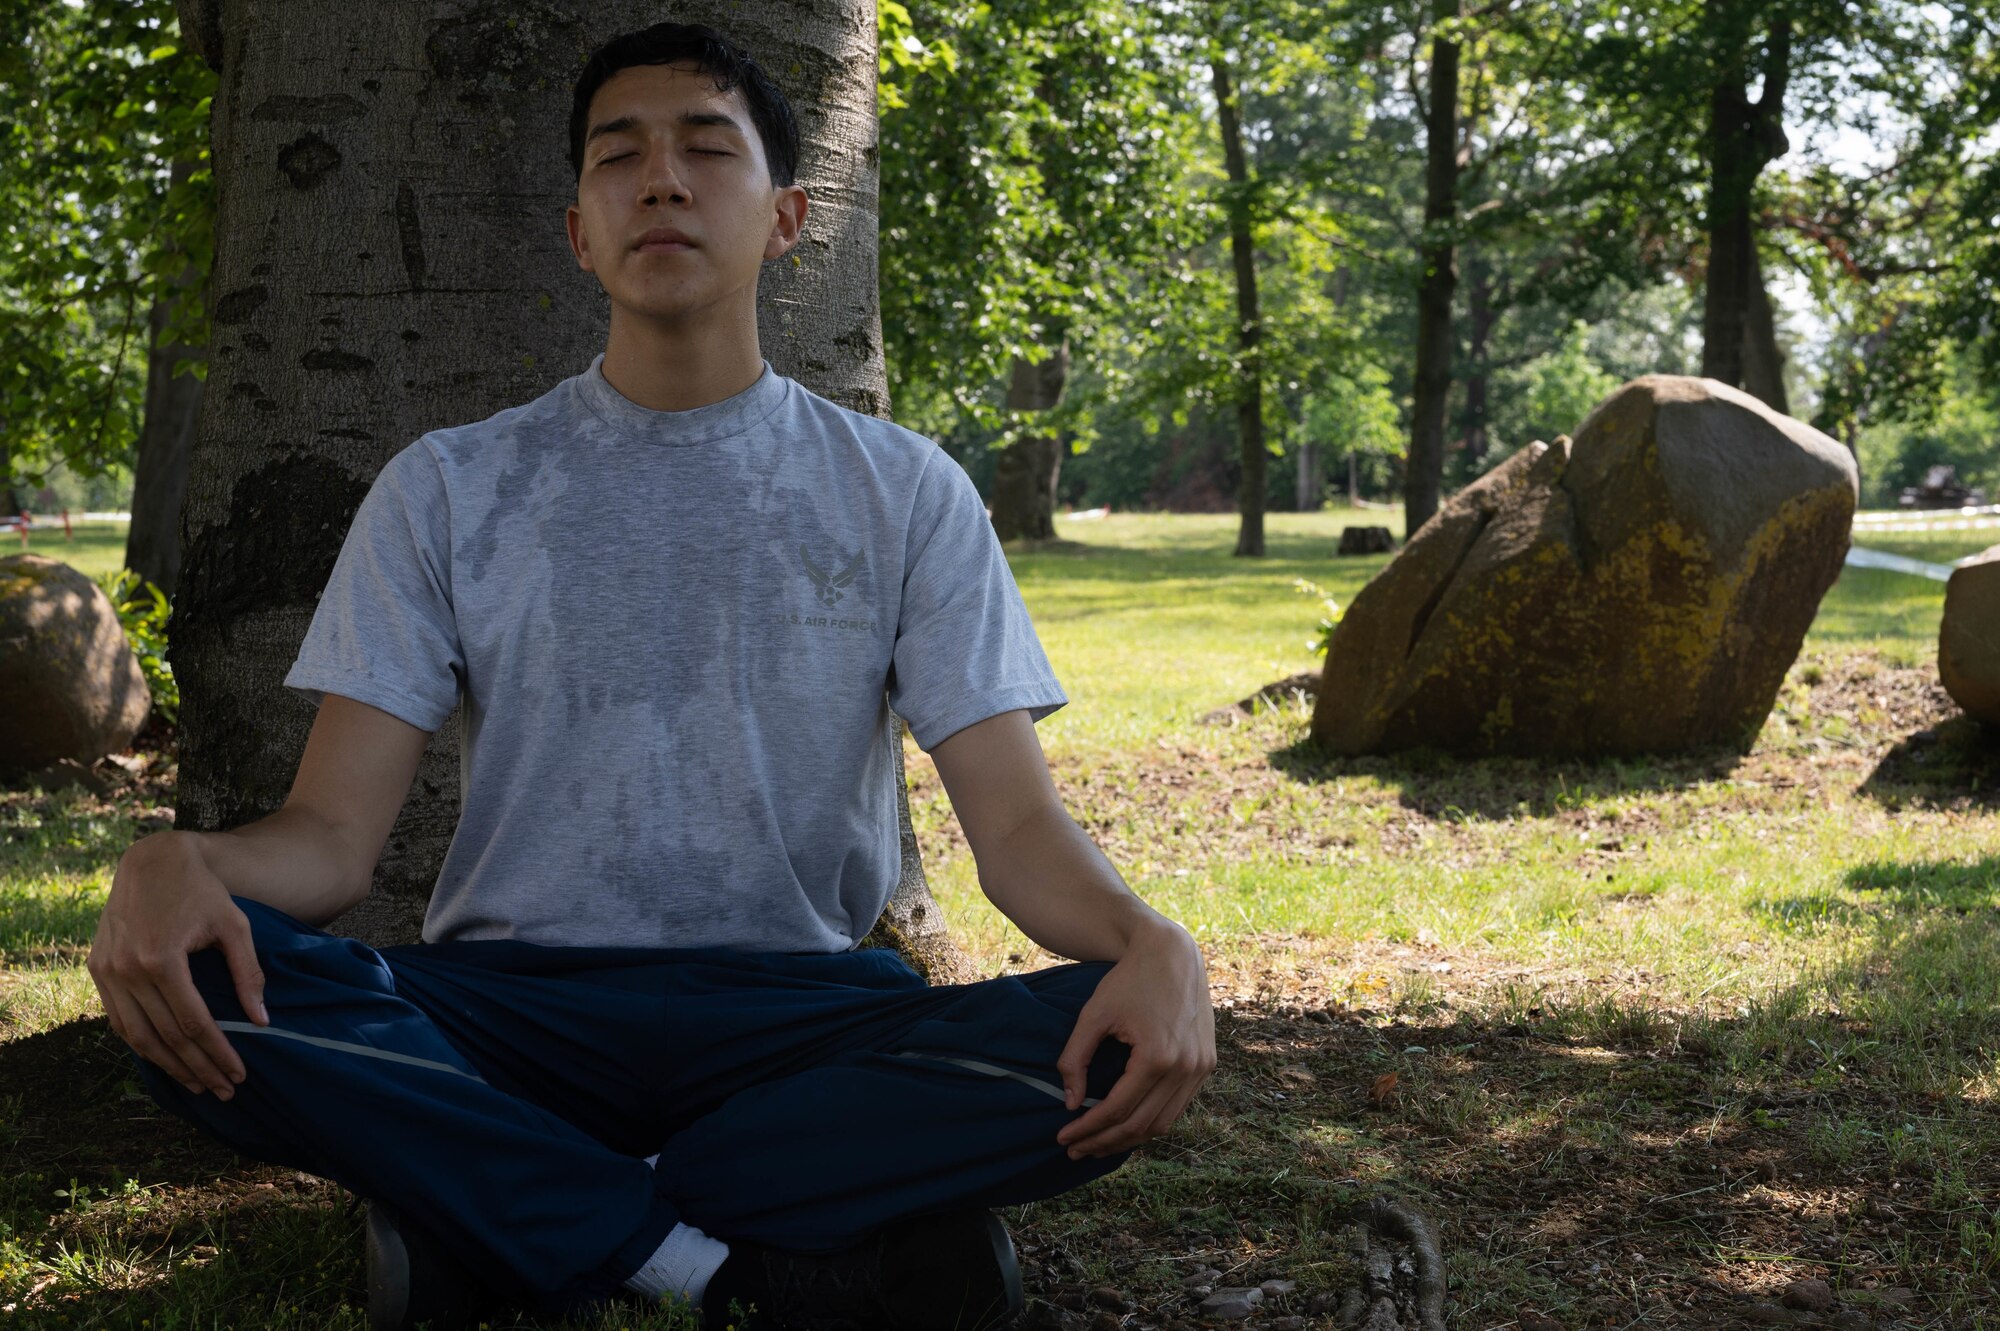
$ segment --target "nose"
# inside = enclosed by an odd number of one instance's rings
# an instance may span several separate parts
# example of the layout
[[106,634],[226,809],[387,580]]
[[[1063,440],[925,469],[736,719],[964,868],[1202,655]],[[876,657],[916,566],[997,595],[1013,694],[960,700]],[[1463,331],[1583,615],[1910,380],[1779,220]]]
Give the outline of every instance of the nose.
[[656,160],[649,160],[643,199],[647,205],[654,204],[665,190],[669,202],[686,203],[688,198],[684,187],[673,170],[670,153]]

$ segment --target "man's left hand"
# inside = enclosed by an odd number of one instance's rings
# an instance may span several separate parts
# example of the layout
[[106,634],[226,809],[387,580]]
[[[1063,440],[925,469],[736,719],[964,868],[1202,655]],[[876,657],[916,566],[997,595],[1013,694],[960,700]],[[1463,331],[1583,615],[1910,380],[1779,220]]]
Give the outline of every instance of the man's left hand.
[[1120,1153],[1167,1131],[1215,1067],[1214,1021],[1203,957],[1191,936],[1179,925],[1162,918],[1135,937],[1123,957],[1106,973],[1083,1010],[1058,1062],[1070,1110],[1079,1107],[1086,1096],[1086,1070],[1101,1041],[1108,1035],[1127,1043],[1131,1051],[1125,1070],[1101,1102],[1063,1128],[1057,1138],[1072,1159]]

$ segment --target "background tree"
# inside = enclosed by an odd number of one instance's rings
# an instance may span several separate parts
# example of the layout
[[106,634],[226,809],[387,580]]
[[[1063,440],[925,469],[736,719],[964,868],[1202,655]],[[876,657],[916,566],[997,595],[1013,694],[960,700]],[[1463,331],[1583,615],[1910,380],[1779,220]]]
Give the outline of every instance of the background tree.
[[37,486],[56,468],[88,477],[133,466],[143,428],[148,459],[130,535],[133,568],[171,590],[177,563],[178,498],[186,440],[204,369],[205,313],[199,288],[208,263],[212,201],[204,148],[213,74],[177,40],[172,0],[82,0],[74,5],[7,0],[0,6],[14,39],[0,55],[0,121],[8,128],[0,207],[8,245],[0,279],[0,343],[11,371],[0,385],[0,474],[20,474]]
[[1070,392],[1070,365],[1100,356],[1103,342],[1129,335],[1132,315],[1156,286],[1159,256],[1182,245],[1191,217],[1181,189],[1194,126],[1181,116],[1166,81],[1176,74],[1156,8],[1126,0],[922,0],[907,7],[883,0],[882,295],[889,364],[903,423],[935,433],[973,431],[996,453],[990,495],[993,523],[1001,540],[1053,538],[1053,509],[1061,465],[1073,441],[1088,448],[1098,397]]

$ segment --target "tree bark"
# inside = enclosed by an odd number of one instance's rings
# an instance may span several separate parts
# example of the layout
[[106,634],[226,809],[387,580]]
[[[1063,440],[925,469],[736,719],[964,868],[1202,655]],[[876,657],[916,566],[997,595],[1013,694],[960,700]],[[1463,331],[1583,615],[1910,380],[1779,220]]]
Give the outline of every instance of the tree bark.
[[[572,82],[588,52],[608,37],[657,22],[659,7],[626,0],[529,8],[370,0],[335,6],[280,6],[268,0],[179,0],[185,31],[220,74],[210,131],[217,189],[210,376],[190,465],[183,572],[172,625],[172,662],[183,693],[178,827],[232,828],[275,810],[287,794],[315,713],[282,686],[356,508],[383,463],[426,430],[472,421],[532,399],[585,366],[606,343],[609,304],[595,278],[576,269],[560,220],[575,191],[566,144]],[[889,409],[876,283],[876,8],[865,0],[775,10],[703,0],[673,6],[676,20],[713,23],[749,48],[793,101],[804,141],[800,177],[816,201],[802,242],[763,273],[758,310],[762,351],[775,368],[843,406],[884,417]],[[378,865],[370,897],[327,927],[378,945],[414,939],[459,811],[459,726],[449,720],[434,736]],[[968,973],[924,884],[904,794],[901,810],[903,880],[870,942],[889,941],[940,982]]]
[[1784,377],[1785,357],[1777,342],[1774,309],[1765,280],[1757,247],[1753,243],[1750,250],[1743,367],[1745,390],[1780,413],[1790,415]]
[[[1412,430],[1405,484],[1406,531],[1411,538],[1439,507],[1453,346],[1452,307],[1457,277],[1451,228],[1456,219],[1459,160],[1457,113],[1460,45],[1439,35],[1432,44],[1427,125],[1425,228],[1420,248],[1421,272],[1418,295],[1418,327],[1413,389]],[[1461,0],[1435,0],[1434,17],[1441,21],[1458,17]]]
[[[991,519],[999,540],[1046,540],[1055,538],[1053,519],[1056,491],[1065,442],[1052,433],[1029,431],[1002,449],[997,461],[991,501]],[[1022,357],[1015,358],[1005,405],[1011,414],[1047,412],[1059,404],[1064,391],[1069,365],[1067,336],[1058,336],[1047,357],[1035,364]]]
[[[175,281],[180,294],[171,302],[157,302],[149,313],[149,362],[144,414],[138,445],[125,565],[171,596],[176,590],[181,560],[180,519],[187,484],[188,462],[203,397],[204,381],[191,372],[175,376],[174,366],[181,359],[200,360],[206,355],[204,347],[161,343],[161,333],[201,277],[199,264],[190,262]],[[175,184],[187,179],[199,163],[179,159],[171,167]]]
[[1748,99],[1747,31],[1738,18],[1741,8],[1732,0],[1707,0],[1708,33],[1717,50],[1711,94],[1708,224],[1710,253],[1704,292],[1702,374],[1734,387],[1744,387],[1753,307],[1767,299],[1761,289],[1752,208],[1756,183],[1764,167],[1789,149],[1782,122],[1791,40],[1791,19],[1782,15],[1772,20],[1758,100]]
[[1218,53],[1210,62],[1230,189],[1228,209],[1238,308],[1239,384],[1237,407],[1241,476],[1238,494],[1240,528],[1234,555],[1260,557],[1265,554],[1264,511],[1267,482],[1267,456],[1262,419],[1262,369],[1260,343],[1261,324],[1251,224],[1248,169],[1242,143],[1239,115],[1227,65]]
[[1488,362],[1491,335],[1496,319],[1492,308],[1493,286],[1490,261],[1468,245],[1467,256],[1469,333],[1465,408],[1465,445],[1469,458],[1476,468],[1482,464],[1490,449],[1489,429],[1489,394],[1490,368]]

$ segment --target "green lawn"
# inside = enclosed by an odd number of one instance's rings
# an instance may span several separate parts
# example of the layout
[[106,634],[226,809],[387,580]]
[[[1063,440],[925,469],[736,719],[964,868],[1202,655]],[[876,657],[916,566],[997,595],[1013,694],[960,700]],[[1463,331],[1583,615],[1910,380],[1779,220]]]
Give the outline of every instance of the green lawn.
[[[66,539],[60,529],[37,528],[31,531],[26,552],[64,561],[94,578],[123,568],[128,524],[115,522],[79,522],[72,523],[72,538]],[[24,552],[18,532],[0,533],[0,557]]]
[[[1309,714],[1294,700],[1218,725],[1202,718],[1314,663],[1306,645],[1319,607],[1293,581],[1316,582],[1344,605],[1383,561],[1331,555],[1346,513],[1270,514],[1266,559],[1233,559],[1234,517],[1125,515],[1057,523],[1066,545],[1011,556],[1018,581],[1071,703],[1037,727],[1068,806],[1140,894],[1193,929],[1210,960],[1223,1065],[1175,1130],[1090,1189],[1011,1212],[1039,1327],[1110,1326],[1082,1296],[1107,1285],[1135,1307],[1111,1319],[1129,1329],[1203,1326],[1180,1283],[1206,1266],[1235,1283],[1295,1279],[1300,1287],[1252,1325],[1334,1326],[1327,1300],[1355,1279],[1339,1208],[1384,1189],[1410,1199],[1437,1220],[1449,1262],[1453,1327],[1510,1328],[1532,1313],[1573,1329],[1774,1324],[1766,1304],[1797,1277],[1827,1279],[1851,1327],[1994,1327],[2000,1256],[2000,745],[1960,718],[1933,678],[1942,583],[1851,568],[1833,588],[1753,752],[1602,762],[1325,757],[1303,743]],[[23,1326],[360,1325],[358,1225],[339,1189],[281,1169],[244,1164],[137,1098],[80,965],[114,862],[164,796],[153,787],[119,799],[0,791],[0,1307]],[[909,747],[912,807],[934,889],[960,938],[988,973],[1050,964],[986,904],[931,763]],[[626,1311],[591,1325],[660,1327],[671,1319]],[[1921,541],[1939,562],[1981,546]]]

